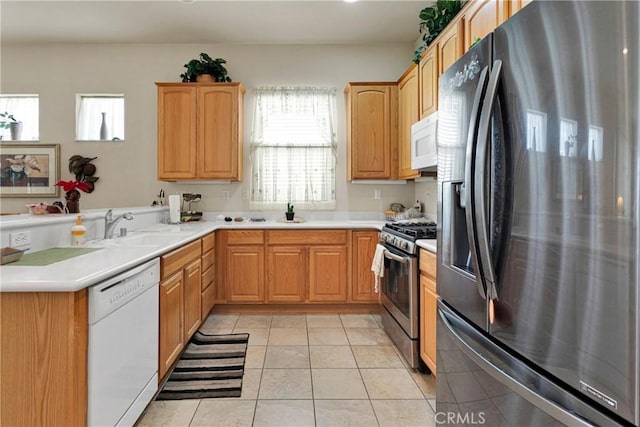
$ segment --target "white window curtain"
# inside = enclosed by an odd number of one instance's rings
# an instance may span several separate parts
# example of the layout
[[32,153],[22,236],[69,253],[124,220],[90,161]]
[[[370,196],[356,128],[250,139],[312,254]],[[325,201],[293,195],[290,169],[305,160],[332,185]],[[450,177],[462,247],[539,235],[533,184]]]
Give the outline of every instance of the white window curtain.
[[100,131],[102,123],[103,112],[104,114],[107,131],[106,140],[124,140],[124,96],[120,94],[106,95],[103,94],[99,95],[78,95],[77,100],[77,119],[76,140],[100,140]]
[[[23,124],[20,140],[39,140],[39,99],[38,95],[0,95],[0,113],[6,112],[14,116],[15,120],[22,122]],[[10,128],[0,128],[0,140],[11,140]]]
[[335,209],[336,127],[336,92],[334,88],[290,87],[263,87],[255,90],[255,107],[250,146],[251,166],[252,170],[250,208],[256,210],[278,210],[286,208],[287,203],[293,203],[296,211],[308,209]]

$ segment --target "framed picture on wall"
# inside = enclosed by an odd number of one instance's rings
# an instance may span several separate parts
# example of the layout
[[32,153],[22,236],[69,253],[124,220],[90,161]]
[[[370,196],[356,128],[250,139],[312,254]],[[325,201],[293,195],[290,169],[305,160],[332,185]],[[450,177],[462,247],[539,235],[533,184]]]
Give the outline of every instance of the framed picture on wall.
[[59,181],[60,166],[60,144],[32,144],[18,143],[14,144],[0,143],[0,197],[59,197],[59,187],[54,186]]

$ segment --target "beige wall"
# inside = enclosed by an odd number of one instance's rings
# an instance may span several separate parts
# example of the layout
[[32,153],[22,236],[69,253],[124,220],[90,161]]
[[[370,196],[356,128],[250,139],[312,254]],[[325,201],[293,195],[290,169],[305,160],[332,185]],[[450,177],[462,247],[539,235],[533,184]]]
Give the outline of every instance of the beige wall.
[[[64,45],[2,45],[0,85],[1,93],[36,93],[40,95],[40,143],[61,143],[61,179],[72,179],[66,167],[70,155],[99,156],[94,162],[99,177],[94,194],[82,194],[81,207],[85,209],[149,205],[162,187],[166,193],[195,192],[204,194],[198,209],[208,211],[247,211],[249,183],[246,177],[243,182],[224,185],[182,185],[157,181],[156,159],[156,81],[177,81],[185,63],[202,52],[228,60],[227,68],[234,81],[242,82],[247,90],[245,98],[245,145],[249,141],[253,104],[252,88],[262,85],[312,85],[337,87],[338,93],[338,129],[337,210],[383,211],[393,202],[400,202],[410,207],[414,201],[414,184],[398,185],[354,185],[346,182],[345,113],[343,90],[348,81],[395,81],[410,64],[414,47],[412,43],[368,46],[314,45],[251,46],[247,45],[108,44]],[[75,142],[75,93],[124,93],[126,114],[126,142]],[[25,203],[40,202],[41,198],[30,199],[3,198],[1,212],[26,212]],[[374,200],[374,189],[381,189],[382,199]],[[251,168],[245,153],[245,177]],[[230,200],[222,199],[225,190],[230,192]]]

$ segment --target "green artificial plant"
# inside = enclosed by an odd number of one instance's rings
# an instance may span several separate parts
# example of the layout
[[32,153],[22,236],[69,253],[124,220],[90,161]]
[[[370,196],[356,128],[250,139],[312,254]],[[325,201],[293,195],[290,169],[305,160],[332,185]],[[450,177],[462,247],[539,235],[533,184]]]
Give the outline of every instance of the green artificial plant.
[[415,52],[414,57],[414,62],[418,64],[422,53],[433,41],[462,8],[467,1],[461,0],[437,0],[434,5],[422,9],[419,13],[419,17],[421,21],[419,25],[419,33],[421,34],[423,43]]
[[186,71],[180,75],[182,82],[195,82],[198,75],[207,74],[211,75],[215,82],[231,82],[232,80],[228,75],[227,71],[223,64],[227,61],[221,58],[212,59],[207,53],[201,53],[198,59],[193,59],[184,65]]
[[294,212],[294,205],[290,204],[289,202],[287,205],[287,212],[292,213]]
[[0,128],[6,129],[10,128],[10,123],[18,123],[19,121],[11,114],[7,112],[3,112],[5,113],[0,113]]

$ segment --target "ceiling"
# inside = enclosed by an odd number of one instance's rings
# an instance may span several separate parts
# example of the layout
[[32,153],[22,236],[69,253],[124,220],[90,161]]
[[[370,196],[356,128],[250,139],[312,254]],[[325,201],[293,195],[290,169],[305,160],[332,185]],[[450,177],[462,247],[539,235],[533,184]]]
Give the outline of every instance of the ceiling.
[[369,0],[347,3],[342,0],[262,1],[235,0],[145,0],[129,1],[125,0],[97,1],[93,0],[61,1],[2,0],[0,4],[1,36],[2,43],[219,43],[246,44],[365,44],[413,42],[418,38],[419,10],[435,2],[431,0],[390,1]]

